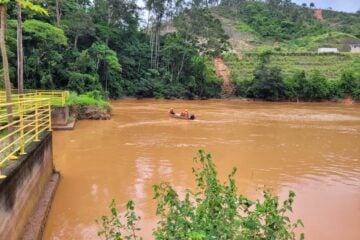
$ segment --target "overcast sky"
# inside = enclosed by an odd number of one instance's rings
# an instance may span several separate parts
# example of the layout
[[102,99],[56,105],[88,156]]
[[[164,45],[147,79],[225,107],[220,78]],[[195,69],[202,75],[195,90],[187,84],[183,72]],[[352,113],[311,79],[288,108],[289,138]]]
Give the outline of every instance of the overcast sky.
[[298,4],[307,3],[308,6],[312,1],[315,5],[315,6],[321,8],[326,9],[329,7],[330,7],[335,10],[340,11],[351,12],[355,12],[360,9],[360,0],[292,0],[292,2],[294,2]]

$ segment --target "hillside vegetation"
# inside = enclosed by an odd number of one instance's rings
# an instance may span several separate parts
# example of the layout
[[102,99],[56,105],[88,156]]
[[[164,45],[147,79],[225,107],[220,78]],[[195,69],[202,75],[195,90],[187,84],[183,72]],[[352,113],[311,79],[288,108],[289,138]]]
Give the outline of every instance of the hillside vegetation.
[[[68,89],[80,95],[94,91],[106,98],[119,98],[123,96],[196,99],[225,97],[222,93],[223,83],[221,76],[217,76],[213,59],[224,58],[225,62],[230,68],[232,82],[242,91],[235,91],[239,96],[261,98],[272,100],[294,98],[288,93],[294,91],[287,84],[302,71],[309,76],[316,70],[316,76],[325,79],[326,84],[322,85],[326,90],[321,96],[326,99],[341,98],[350,95],[357,99],[360,86],[359,54],[349,54],[349,43],[360,43],[360,15],[327,11],[323,11],[323,21],[313,17],[313,9],[295,4],[288,0],[151,0],[144,1],[146,8],[140,8],[136,1],[118,0],[68,1],[49,0],[47,1],[36,1],[48,14],[43,15],[26,10],[22,11],[22,37],[24,61],[23,67],[18,64],[17,52],[21,52],[16,32],[20,32],[17,21],[19,12],[15,1],[5,1],[0,5],[5,7],[7,11],[6,45],[9,67],[3,71],[0,80],[6,79],[7,86],[18,87],[23,71],[24,87],[31,89]],[[268,75],[275,74],[281,90],[277,97],[254,94],[254,87],[262,87],[262,83],[253,85],[257,76],[269,80],[260,82],[267,84],[273,76]],[[342,54],[315,54],[318,47],[337,47]],[[339,83],[344,76],[352,82],[346,86]],[[313,100],[312,94],[307,94],[306,100]],[[148,15],[148,19],[142,19],[145,10]],[[349,92],[349,85],[356,90]],[[328,81],[337,82],[336,86]]]
[[309,8],[299,6],[288,1],[266,1],[266,3],[258,1],[234,1],[226,0],[219,6],[212,9],[213,15],[220,20],[226,33],[230,36],[230,43],[243,42],[242,48],[237,47],[237,44],[232,44],[234,49],[238,52],[256,51],[264,47],[271,48],[276,51],[287,52],[316,52],[319,47],[330,47],[337,48],[342,52],[350,52],[350,43],[360,43],[360,14],[340,13],[333,11],[323,10],[324,20],[320,21],[313,16],[313,10]]
[[[360,57],[353,54],[317,54],[295,53],[272,53],[269,60],[269,66],[274,67],[279,67],[282,69],[282,73],[285,78],[289,78],[297,72],[302,71],[310,72],[316,70],[320,71],[326,79],[333,80],[339,80],[343,71],[351,71],[360,66]],[[259,54],[245,54],[240,61],[235,54],[226,54],[224,57],[225,62],[232,70],[232,80],[237,82],[242,80],[251,79],[256,68],[260,63]]]
[[[120,0],[99,0],[87,1],[69,0],[65,1],[49,0],[47,1],[35,1],[38,9],[43,9],[47,14],[42,15],[24,10],[22,14],[22,26],[24,62],[23,67],[24,89],[68,89],[80,95],[95,91],[100,93],[104,98],[119,98],[125,96],[167,98],[185,98],[190,99],[199,98],[220,97],[222,81],[217,78],[212,63],[212,57],[220,54],[228,49],[227,37],[223,30],[219,21],[212,16],[203,2],[179,0],[145,0],[145,9],[140,8],[136,1]],[[11,88],[18,88],[20,77],[17,70],[18,63],[17,54],[18,50],[17,25],[18,14],[16,1],[3,1],[0,5],[7,8],[6,41],[9,67],[1,76],[0,81],[10,78]],[[174,22],[177,31],[160,34],[166,22]],[[144,24],[142,17],[145,11],[150,15]],[[2,64],[4,68],[8,64]]]
[[[314,17],[314,10],[308,7],[300,6],[287,0],[265,0],[267,1],[241,0],[237,1],[231,0],[223,0],[221,4],[217,7],[212,9],[213,12],[221,16],[230,20],[240,32],[244,32],[253,34],[257,37],[264,39],[271,39],[280,42],[299,39],[300,38],[310,36],[316,36],[332,32],[345,33],[354,40],[359,40],[360,34],[360,14],[342,13],[326,10],[323,11],[324,20],[322,21]],[[338,38],[338,34],[334,34],[334,38]]]
[[[222,55],[231,72],[231,79],[238,88],[237,95],[247,97],[254,97],[254,81],[258,71],[270,71],[275,68],[280,79],[278,87],[281,94],[275,97],[264,97],[269,100],[284,99],[292,99],[293,86],[291,86],[294,78],[303,72],[304,76],[317,75],[325,80],[322,86],[325,93],[323,98],[341,98],[349,94],[357,99],[360,86],[360,54],[350,53],[350,44],[360,43],[360,14],[340,13],[328,10],[323,11],[323,20],[316,19],[313,14],[314,10],[305,6],[298,6],[290,1],[276,0],[259,1],[243,0],[238,1],[224,0],[220,5],[211,9],[212,14],[221,21],[224,31],[230,36],[231,52]],[[344,80],[345,76],[351,76],[354,91],[345,93],[340,82]],[[338,54],[317,54],[317,49],[322,47],[336,48],[341,52]],[[317,99],[308,95],[303,100],[313,100]],[[260,86],[266,89],[274,86]],[[266,61],[264,61],[263,53],[266,53]],[[265,75],[259,74],[263,77],[270,77]],[[269,82],[263,81],[265,85]]]
[[360,42],[360,39],[350,34],[339,32],[331,31],[323,34],[316,35],[312,35],[298,38],[291,41],[286,41],[281,44],[285,51],[298,52],[305,52],[309,51],[312,52],[316,52],[318,48],[325,47],[332,48],[336,48],[342,52],[350,52],[350,43],[356,43]]

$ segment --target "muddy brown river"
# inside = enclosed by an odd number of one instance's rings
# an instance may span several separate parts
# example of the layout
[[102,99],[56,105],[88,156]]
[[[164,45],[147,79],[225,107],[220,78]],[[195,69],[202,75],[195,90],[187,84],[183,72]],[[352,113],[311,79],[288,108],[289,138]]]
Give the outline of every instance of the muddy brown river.
[[[315,104],[245,102],[233,100],[187,101],[143,100],[125,100],[113,102],[113,119],[108,121],[78,121],[74,131],[56,131],[53,136],[55,164],[62,176],[49,216],[43,239],[81,240],[96,239],[99,228],[94,220],[109,212],[107,207],[114,198],[122,210],[127,200],[131,199],[135,200],[137,212],[142,218],[141,225],[141,235],[146,239],[152,239],[151,230],[156,224],[155,210],[156,204],[153,199],[152,185],[164,181],[170,182],[179,191],[195,186],[191,170],[193,159],[199,148],[211,152],[223,180],[233,167],[238,167],[236,179],[240,192],[251,197],[257,197],[261,194],[257,190],[265,185],[284,198],[289,190],[295,190],[296,196],[292,218],[301,218],[306,226],[303,230],[306,239],[347,240],[360,240],[360,105],[347,105],[331,103]],[[195,122],[170,118],[167,113],[170,107],[180,110],[186,108],[197,116]]]

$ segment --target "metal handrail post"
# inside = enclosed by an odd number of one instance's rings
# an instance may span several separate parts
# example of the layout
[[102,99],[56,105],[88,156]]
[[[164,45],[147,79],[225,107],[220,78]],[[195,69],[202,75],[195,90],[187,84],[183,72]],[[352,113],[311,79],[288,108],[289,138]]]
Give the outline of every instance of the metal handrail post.
[[52,131],[51,126],[52,125],[51,118],[51,106],[49,101],[48,99],[48,104],[49,118],[49,131]]
[[20,137],[20,155],[22,155],[26,154],[25,149],[24,129],[24,111],[23,107],[24,107],[22,102],[19,102],[19,107],[18,105],[19,111],[19,119]]
[[35,101],[35,140],[33,141],[39,141],[39,130],[38,115],[38,110],[39,104],[38,106],[38,101]]

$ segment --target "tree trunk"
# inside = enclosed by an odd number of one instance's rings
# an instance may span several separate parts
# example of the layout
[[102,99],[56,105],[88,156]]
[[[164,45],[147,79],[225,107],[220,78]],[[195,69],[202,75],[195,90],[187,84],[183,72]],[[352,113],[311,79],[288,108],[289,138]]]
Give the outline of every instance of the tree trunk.
[[[110,3],[108,3],[107,16],[107,23],[109,28],[111,27],[112,13],[111,7],[112,7]],[[109,46],[109,37],[107,34],[105,41],[106,45]]]
[[161,18],[156,24],[155,34],[155,38],[154,53],[154,68],[157,69],[158,69],[159,61],[160,42],[160,38],[161,22]]
[[154,59],[154,48],[155,38],[154,29],[153,27],[150,33],[150,59],[151,68],[155,69],[153,68],[155,68]]
[[[7,53],[6,51],[5,38],[6,15],[7,15],[6,11],[6,7],[4,5],[0,5],[0,48],[2,57],[3,69],[4,81],[5,85],[6,97],[6,101],[7,103],[11,103],[11,86],[9,74],[9,69]],[[13,119],[12,116],[12,107],[8,105],[7,109],[8,117],[8,123],[11,123]],[[11,128],[9,128],[9,132],[11,132]]]
[[74,49],[77,49],[77,44],[79,36],[78,34],[75,35],[74,44]]
[[158,48],[159,42],[159,33],[156,29],[155,36],[155,43],[154,58],[154,68],[157,69],[158,69],[158,54],[159,46]]
[[22,30],[22,10],[20,5],[17,5],[17,65],[18,63],[17,67],[18,93],[23,93],[24,84],[23,79],[23,49]]
[[61,17],[60,2],[60,0],[56,0],[55,3],[56,1],[56,19],[58,27],[60,25]]
[[184,64],[186,52],[184,51],[182,58],[182,62],[181,63],[180,68],[177,74],[176,81],[179,82],[180,75],[182,71]]
[[109,99],[108,84],[108,67],[106,62],[104,65],[105,85],[105,99],[107,100]]
[[148,10],[147,25],[146,30],[147,28],[147,32],[149,35],[151,30],[150,27],[150,16],[151,12],[152,11]]

